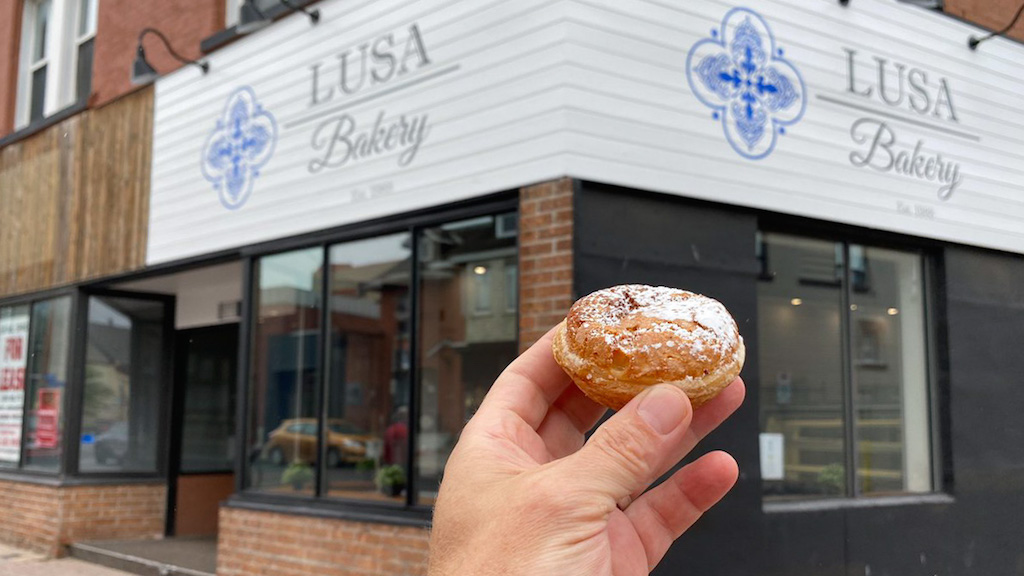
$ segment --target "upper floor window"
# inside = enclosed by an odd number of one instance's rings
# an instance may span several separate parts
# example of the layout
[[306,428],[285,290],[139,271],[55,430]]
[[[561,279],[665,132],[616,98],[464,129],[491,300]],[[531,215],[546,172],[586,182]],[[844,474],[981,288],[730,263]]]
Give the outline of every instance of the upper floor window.
[[16,112],[16,127],[20,128],[44,118],[72,104],[85,101],[91,90],[92,50],[97,18],[97,0],[24,0]]
[[[241,7],[245,0],[225,0],[225,27],[228,28],[237,24]],[[279,0],[255,0],[255,5],[257,9],[265,13],[269,10],[280,4]],[[296,2],[298,5],[302,2]]]
[[758,285],[758,316],[761,395],[761,445],[762,473],[766,496],[776,499],[846,497],[931,492],[934,488],[933,445],[923,256],[917,253],[778,234],[764,234],[760,248],[764,272]]

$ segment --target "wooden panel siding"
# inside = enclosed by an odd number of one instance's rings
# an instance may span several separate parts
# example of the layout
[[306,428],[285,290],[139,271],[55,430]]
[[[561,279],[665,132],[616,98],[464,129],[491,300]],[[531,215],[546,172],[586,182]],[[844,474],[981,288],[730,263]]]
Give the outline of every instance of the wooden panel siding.
[[144,263],[148,212],[152,122],[152,89],[144,89],[104,107],[84,112],[31,137],[0,150],[0,297],[49,288],[141,267]]

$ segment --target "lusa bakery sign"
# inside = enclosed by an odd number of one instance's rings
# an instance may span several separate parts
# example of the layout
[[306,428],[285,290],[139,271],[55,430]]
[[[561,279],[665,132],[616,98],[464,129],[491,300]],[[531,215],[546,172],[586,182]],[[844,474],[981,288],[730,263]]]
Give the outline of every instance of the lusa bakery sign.
[[[981,138],[962,129],[952,82],[940,72],[900,61],[898,57],[843,47],[845,84],[817,94],[819,104],[838,107],[849,119],[849,163],[857,168],[930,183],[938,200],[949,201],[966,178],[961,159],[931,146],[933,139],[960,139],[977,144]],[[755,162],[769,157],[788,130],[798,130],[809,100],[802,72],[776,38],[768,21],[759,13],[746,8],[734,8],[725,15],[720,26],[690,48],[687,60],[687,77],[694,96],[712,111],[712,119],[722,124],[726,140],[739,155]]]
[[[937,133],[978,142],[981,138],[961,131],[950,81],[941,75],[878,55],[871,55],[869,67],[875,68],[865,77],[857,77],[860,56],[855,49],[845,48],[848,63],[846,92],[853,98],[847,103],[856,109],[855,99],[882,108],[872,113],[869,106],[861,106],[866,115],[854,120],[849,133],[855,148],[849,155],[850,163],[858,167],[930,182],[937,185],[936,197],[944,201],[950,199],[964,179],[960,161],[931,149],[923,132]],[[833,103],[844,103],[837,99],[828,99]]]
[[242,86],[231,93],[214,122],[202,154],[202,171],[227,210],[237,210],[244,206],[257,187],[264,168],[273,162],[278,140],[289,138],[291,132],[309,133],[306,168],[311,174],[340,169],[382,157],[395,157],[398,168],[411,165],[429,133],[429,113],[408,114],[381,106],[367,114],[366,105],[375,99],[393,95],[432,78],[457,70],[457,65],[436,71],[420,26],[414,22],[407,26],[381,34],[368,41],[345,47],[304,67],[308,94],[307,105],[280,118],[277,110],[267,105],[259,92],[250,86]]

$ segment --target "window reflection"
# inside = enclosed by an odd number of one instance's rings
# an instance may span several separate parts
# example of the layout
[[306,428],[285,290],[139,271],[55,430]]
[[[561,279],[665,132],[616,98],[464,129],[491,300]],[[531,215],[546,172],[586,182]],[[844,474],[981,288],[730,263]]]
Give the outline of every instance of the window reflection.
[[846,494],[846,465],[842,339],[841,245],[831,242],[777,235],[766,235],[763,251],[769,272],[758,285],[758,344],[760,357],[762,456],[766,453],[779,461],[762,471],[766,493],[781,496],[836,497]]
[[63,416],[62,405],[66,388],[71,302],[69,297],[34,303],[32,309],[30,353],[26,379],[27,399],[26,445],[23,464],[25,468],[53,472],[59,470],[62,447]]
[[[758,286],[761,399],[761,443],[762,475],[767,496],[794,498],[873,495],[932,491],[933,482],[923,269],[922,257],[912,253],[773,234],[764,235],[760,254],[765,271]],[[849,271],[843,263],[844,253],[849,255]],[[854,486],[847,485],[847,477],[856,479]]]
[[321,272],[323,250],[318,247],[265,257],[258,261],[256,291],[254,298],[255,321],[252,354],[252,406],[250,428],[250,473],[248,477],[250,487],[259,490],[311,494],[314,490],[317,436],[316,411],[319,376],[317,370],[320,318],[319,276]]
[[424,230],[420,246],[420,336],[419,349],[420,373],[417,469],[420,504],[433,503],[444,466],[463,426],[477,409],[491,384],[505,366],[515,358],[517,350],[517,318],[514,295],[506,293],[516,289],[516,241],[514,228],[508,225],[511,214],[460,221]]
[[93,296],[89,298],[81,446],[79,457],[79,470],[90,472],[155,472],[157,468],[157,450],[160,433],[160,406],[163,387],[162,374],[164,355],[164,303],[153,301]]
[[409,359],[410,334],[411,236],[403,233],[331,246],[329,254],[330,336],[325,443],[325,479],[327,495],[333,497],[404,501],[408,465],[410,364]]

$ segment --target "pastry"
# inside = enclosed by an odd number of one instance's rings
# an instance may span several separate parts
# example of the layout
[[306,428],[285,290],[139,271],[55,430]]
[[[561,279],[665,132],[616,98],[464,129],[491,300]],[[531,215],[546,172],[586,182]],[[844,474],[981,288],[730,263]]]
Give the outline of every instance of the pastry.
[[684,390],[695,408],[711,399],[736,379],[744,363],[745,349],[735,321],[723,305],[714,299],[683,290],[642,285],[621,285],[595,292],[578,300],[571,308],[565,320],[557,327],[552,346],[555,359],[584,393],[596,402],[617,410],[647,387],[662,383],[674,384]]

